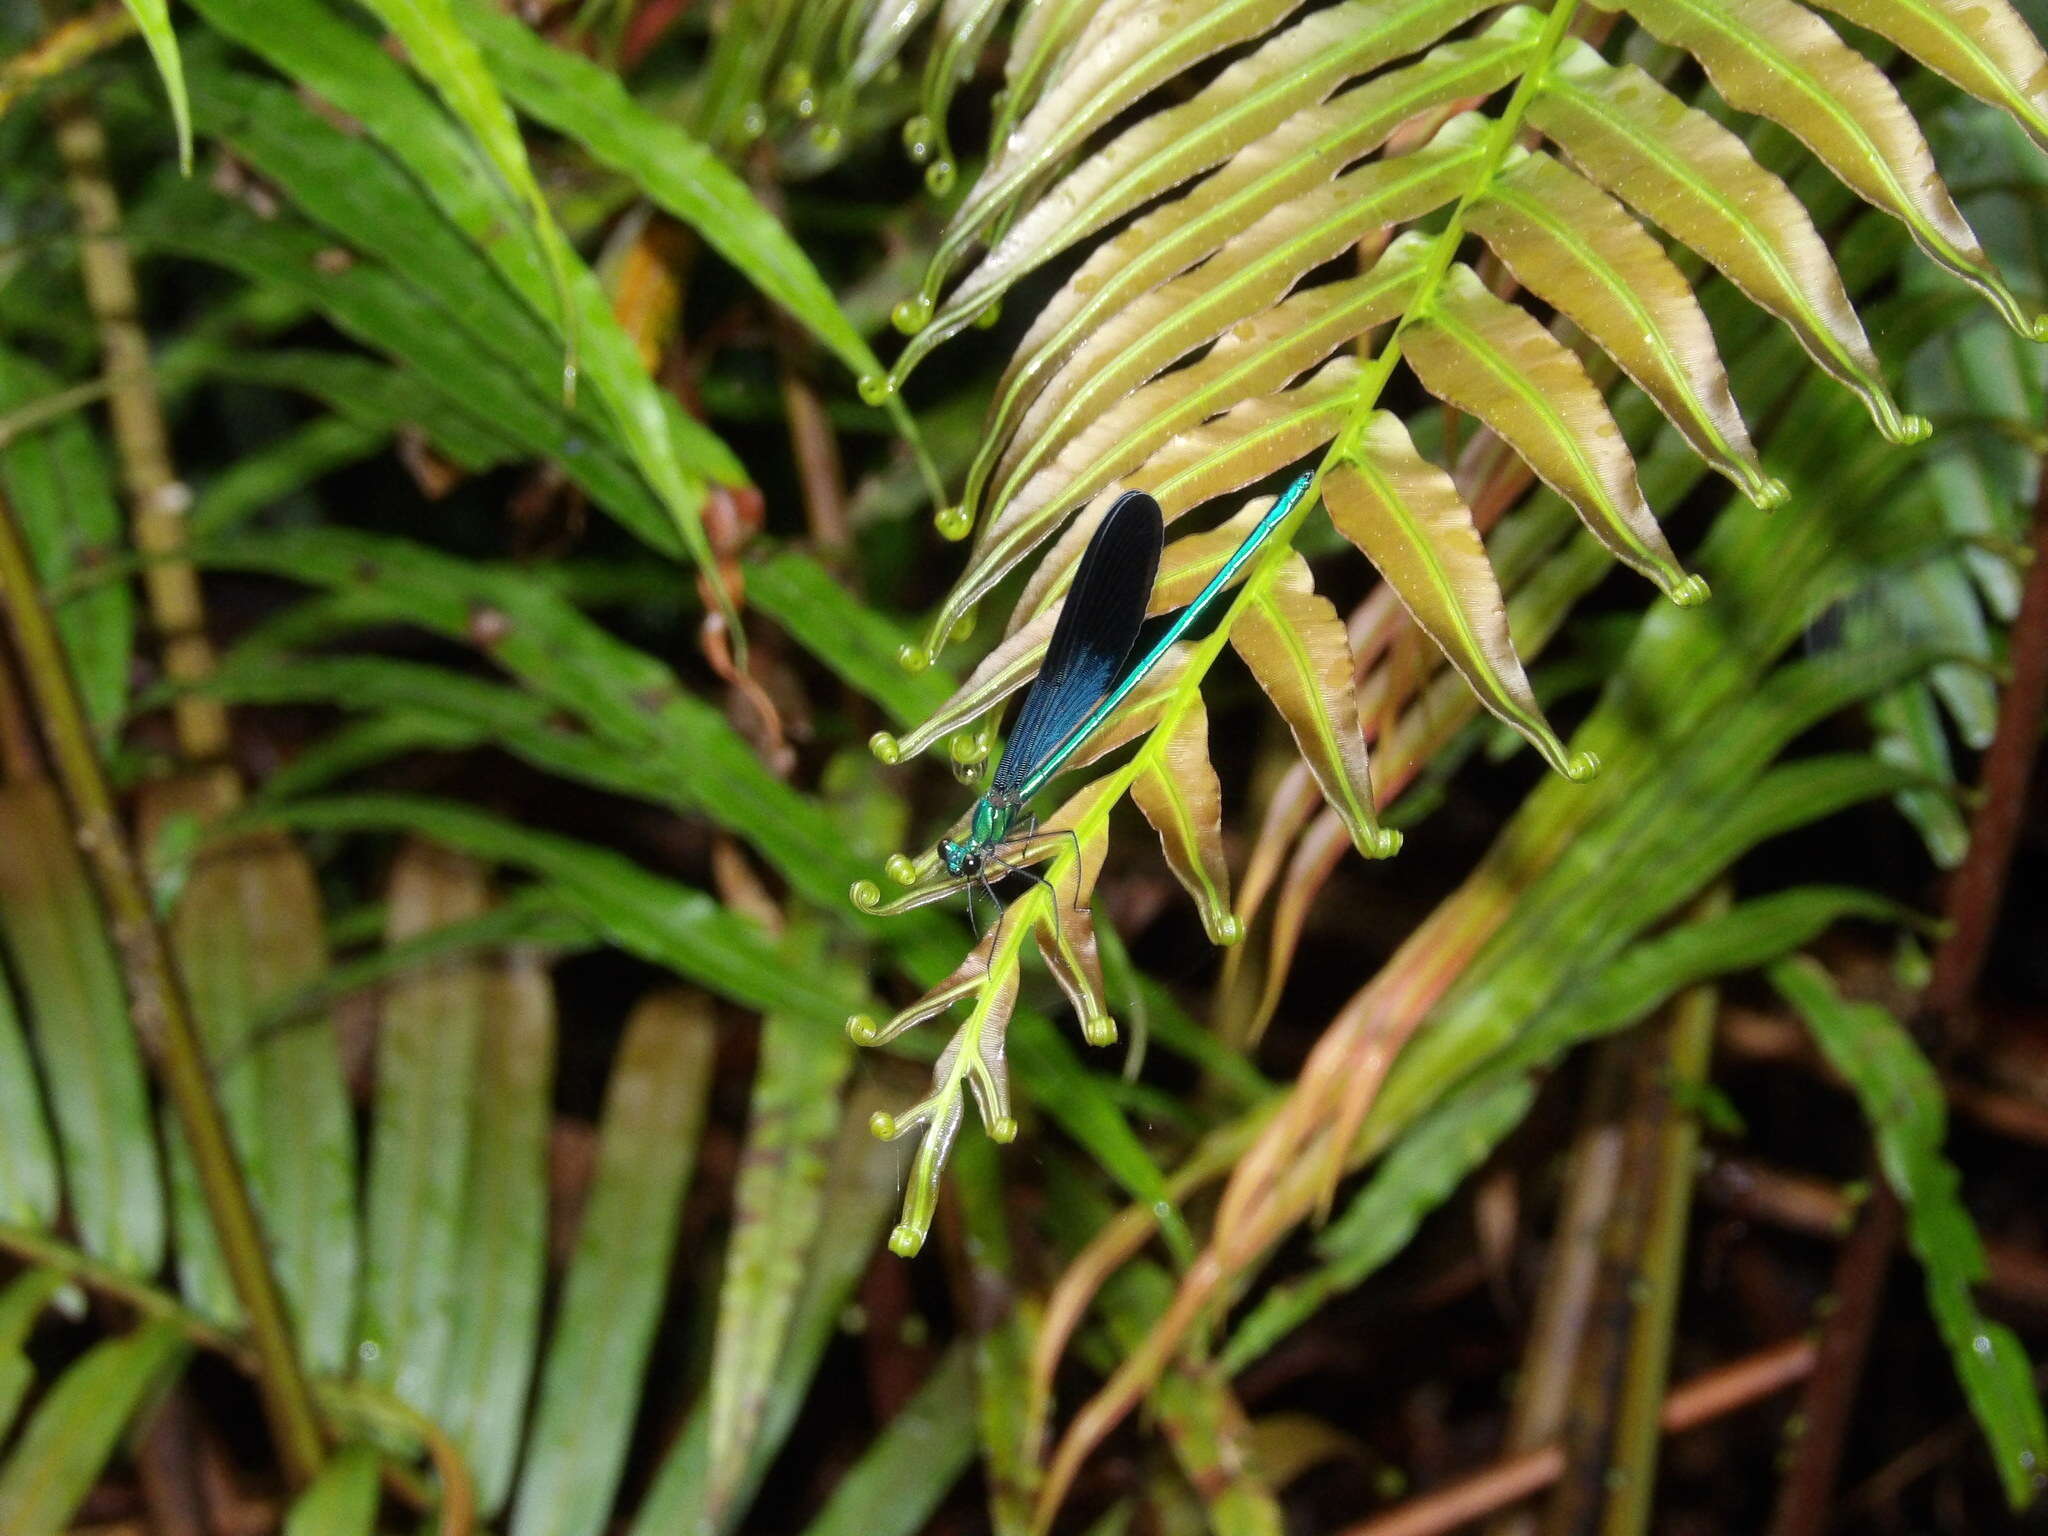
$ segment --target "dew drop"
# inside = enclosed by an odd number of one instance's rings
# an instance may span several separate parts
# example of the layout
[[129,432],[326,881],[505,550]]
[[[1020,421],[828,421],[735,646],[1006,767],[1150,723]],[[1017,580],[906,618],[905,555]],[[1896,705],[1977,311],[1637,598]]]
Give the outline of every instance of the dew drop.
[[750,141],[759,139],[767,132],[768,118],[766,110],[762,102],[749,103],[743,110],[740,119],[740,127],[743,138]]

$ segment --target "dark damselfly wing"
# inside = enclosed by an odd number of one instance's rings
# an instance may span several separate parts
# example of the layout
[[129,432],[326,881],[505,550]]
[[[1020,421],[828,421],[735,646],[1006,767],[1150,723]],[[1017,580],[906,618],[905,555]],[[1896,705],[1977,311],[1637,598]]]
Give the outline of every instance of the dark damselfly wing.
[[1026,695],[991,785],[995,793],[1014,792],[1118,681],[1143,624],[1163,545],[1163,518],[1157,502],[1147,493],[1132,490],[1119,498],[1107,512],[1084,551],[1037,676]]

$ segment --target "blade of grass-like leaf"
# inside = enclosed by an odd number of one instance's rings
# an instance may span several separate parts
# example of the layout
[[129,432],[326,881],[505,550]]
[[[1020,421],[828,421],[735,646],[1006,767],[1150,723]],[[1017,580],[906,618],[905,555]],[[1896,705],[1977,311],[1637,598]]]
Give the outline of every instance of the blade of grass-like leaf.
[[1398,417],[1376,411],[1359,439],[1355,456],[1325,477],[1322,494],[1338,529],[1367,556],[1418,623],[1468,681],[1482,703],[1528,739],[1551,766],[1571,779],[1589,776],[1595,764],[1570,756],[1542,716],[1508,631],[1504,603],[1468,510],[1447,473],[1420,457]]
[[531,949],[547,955],[595,947],[599,941],[594,929],[567,910],[564,900],[542,884],[511,894],[474,919],[451,923],[394,944],[386,944],[361,958],[333,965],[307,986],[275,1001],[258,1026],[262,1032],[293,1027],[307,1014],[346,997],[379,988],[394,977],[441,960],[478,951]]
[[452,407],[436,385],[406,369],[390,367],[363,355],[299,347],[278,347],[257,351],[236,351],[211,362],[207,376],[310,395],[328,406],[336,415],[366,430],[390,436],[406,425],[418,428],[457,466],[475,473],[517,455],[520,441],[496,426]]
[[[60,1203],[60,1173],[35,1068],[15,1005],[4,954],[0,956],[0,1220],[37,1229],[48,1229],[55,1223]],[[0,1422],[0,1436],[4,1436],[6,1426]]]
[[1511,1042],[1469,1077],[1429,1051],[1402,1056],[1389,1080],[1385,1102],[1414,1105],[1417,1081],[1433,1077],[1441,1089],[1436,1106],[1416,1119],[1380,1119],[1381,1136],[1398,1134],[1379,1169],[1347,1210],[1316,1240],[1322,1267],[1269,1291],[1236,1330],[1223,1358],[1232,1373],[1262,1356],[1331,1297],[1356,1286],[1407,1244],[1422,1216],[1439,1205],[1520,1121],[1535,1093],[1528,1072],[1545,1067],[1579,1044],[1633,1024],[1682,990],[1719,976],[1763,964],[1799,948],[1841,919],[1895,920],[1899,911],[1881,898],[1851,889],[1810,887],[1754,899],[1713,918],[1683,924],[1594,967],[1573,967],[1563,996],[1519,1030]]
[[900,664],[909,637],[897,625],[849,593],[813,558],[797,551],[784,551],[747,567],[747,587],[750,604],[767,614],[845,681],[882,706],[900,723],[914,722],[937,710],[954,684],[944,670],[933,668],[913,675]]
[[717,576],[699,515],[706,478],[743,485],[745,473],[713,433],[681,412],[652,382],[596,279],[568,247],[528,170],[517,128],[477,50],[444,0],[361,0],[384,18],[485,149],[492,163],[531,211],[546,261],[544,279],[529,242],[508,236],[505,201],[487,179],[476,177],[467,147],[388,55],[310,0],[199,0],[210,20],[358,119],[428,190],[444,213],[481,249],[535,313],[562,321],[576,365],[577,337],[586,348],[580,362],[611,413],[612,432],[662,506],[669,521],[725,603],[730,600]]
[[[477,960],[451,958],[397,980],[385,996],[378,1038],[370,1157],[365,1189],[364,1280],[357,1352],[364,1379],[388,1388],[425,1414],[439,1415],[450,1350],[464,1304],[460,1296],[464,1206],[477,1105],[482,1035],[493,1003],[486,967]],[[490,902],[486,873],[475,861],[429,842],[416,840],[401,849],[389,876],[387,943],[400,943],[480,915]]]
[[389,442],[391,434],[338,417],[322,416],[258,451],[243,456],[207,483],[194,499],[188,519],[196,537],[227,531],[285,500],[326,475],[379,453]]
[[[83,419],[69,415],[46,422],[34,431],[0,443],[0,486],[19,518],[46,591],[56,591],[123,546],[126,527],[99,442]],[[135,625],[135,602],[128,584],[105,581],[56,605],[56,622],[91,721],[103,737],[112,734],[125,712]],[[0,346],[0,414],[52,393],[59,383],[55,375],[5,346]]]
[[1588,526],[1617,557],[1645,574],[1680,606],[1695,606],[1707,596],[1705,584],[1683,572],[1644,500],[1625,440],[1579,359],[1520,307],[1495,298],[1470,267],[1452,265],[1423,320],[1402,331],[1402,354],[1431,393],[1488,423],[1544,481],[1574,505]]
[[556,319],[565,342],[564,395],[573,397],[580,360],[580,307],[571,293],[574,258],[529,164],[517,124],[491,72],[456,19],[447,0],[357,0],[401,42],[414,65],[466,129],[503,186],[525,209],[532,241],[541,253],[554,292]]
[[535,950],[520,946],[493,960],[484,981],[487,1010],[457,1261],[457,1311],[439,1417],[461,1448],[474,1480],[479,1513],[495,1519],[509,1493],[539,1340],[547,1255],[548,1149],[555,1052],[555,1008],[547,970]]
[[143,1403],[182,1366],[188,1347],[177,1325],[166,1321],[146,1322],[129,1335],[98,1344],[59,1378],[35,1412],[0,1472],[0,1529],[12,1536],[59,1536],[102,1473],[127,1426]]
[[[628,769],[667,754],[668,805],[702,811],[746,839],[798,889],[822,904],[838,907],[848,884],[865,872],[822,807],[774,777],[718,710],[694,694],[660,660],[617,639],[529,573],[452,558],[405,540],[368,538],[331,529],[298,529],[287,534],[223,541],[201,551],[207,564],[257,570],[333,588],[360,600],[365,622],[411,623],[472,645],[477,614],[492,615],[491,659],[524,679],[540,696],[589,725],[602,753],[626,754]],[[561,746],[573,752],[579,743],[565,736]]]
[[973,1458],[975,1442],[972,1354],[967,1343],[956,1344],[942,1357],[913,1399],[888,1423],[860,1459],[839,1479],[827,1504],[805,1529],[804,1536],[910,1536],[920,1530]]
[[[839,1091],[852,1062],[851,1043],[833,1021],[772,1013],[764,1020],[746,1144],[734,1193],[734,1228],[727,1252],[708,1392],[711,1446],[710,1518],[718,1522],[731,1512],[753,1454],[755,1432],[784,1348],[816,1232],[827,1179],[827,1156],[839,1123]],[[791,963],[815,965],[820,957],[797,952]]]
[[1466,226],[1482,237],[1526,288],[1559,307],[1656,401],[1665,415],[1709,463],[1762,506],[1782,502],[1785,488],[1764,475],[1733,397],[1707,321],[1685,277],[1656,241],[1613,199],[1547,155],[1515,149],[1490,182],[1486,194],[1466,208]]
[[1316,1239],[1321,1264],[1305,1276],[1268,1289],[1232,1334],[1219,1362],[1226,1375],[1233,1375],[1260,1358],[1333,1296],[1353,1288],[1406,1247],[1426,1215],[1443,1203],[1525,1115],[1536,1094],[1531,1080],[1519,1074],[1462,1091],[1439,1106],[1404,1133],[1344,1213]]
[[677,1531],[724,1533],[737,1527],[752,1496],[793,1427],[826,1350],[841,1327],[846,1308],[877,1249],[896,1198],[900,1159],[895,1150],[869,1134],[869,1117],[892,1097],[875,1078],[855,1082],[828,1163],[828,1180],[817,1231],[780,1359],[753,1435],[753,1447],[746,1475],[717,1520],[709,1514],[709,1403],[699,1400],[682,1434],[669,1451],[632,1528],[632,1536],[664,1536]]
[[67,1205],[86,1251],[134,1274],[152,1274],[163,1261],[165,1217],[153,1115],[119,967],[66,812],[53,785],[45,780],[23,780],[0,789],[0,919],[47,1084],[63,1164]]
[[668,1276],[682,1200],[693,1170],[711,1076],[716,1034],[707,1004],[688,993],[661,993],[642,1001],[630,1021],[608,1086],[595,1173],[546,1360],[510,1527],[515,1536],[593,1536],[605,1528],[614,1499]]
[[37,1267],[15,1277],[0,1294],[0,1440],[10,1436],[20,1407],[35,1379],[34,1368],[26,1354],[25,1345],[44,1309],[67,1282],[61,1270]]
[[[1774,120],[1798,138],[1860,197],[1897,217],[1928,256],[1979,291],[2018,334],[2038,337],[2035,319],[1999,276],[1951,199],[1924,138],[1891,82],[1874,64],[1843,42],[1820,18],[1793,0],[1747,0],[1739,15],[1698,0],[1626,0],[1626,9],[1655,36],[1694,55],[1729,106]],[[1620,0],[1593,0],[1603,8],[1616,9]]]
[[243,207],[195,184],[183,183],[157,192],[129,220],[125,230],[134,244],[228,267],[260,283],[275,285],[319,309],[346,333],[405,362],[411,372],[442,390],[451,409],[471,411],[481,432],[489,422],[515,437],[533,453],[558,459],[571,477],[634,534],[662,553],[679,553],[683,547],[669,519],[641,481],[609,445],[593,443],[587,430],[531,392],[526,381],[495,362],[449,323],[445,310],[390,271],[372,262],[355,262],[339,269],[325,256],[334,246],[290,220],[261,220]]
[[161,78],[172,115],[181,169],[189,176],[192,164],[192,132],[186,82],[175,30],[170,19],[167,0],[122,0],[143,37]]
[[283,1536],[375,1536],[379,1497],[379,1459],[373,1448],[361,1444],[344,1447],[330,1459],[316,1479],[293,1504],[285,1520]]
[[726,910],[705,894],[655,876],[615,853],[551,834],[531,831],[459,804],[406,796],[362,795],[309,801],[251,811],[248,818],[310,829],[415,832],[479,858],[510,864],[547,878],[574,910],[622,948],[732,999],[760,1009],[800,1008],[817,1017],[843,1016],[861,1006],[863,998],[832,985],[829,978],[794,975],[752,923]]
[[[780,304],[860,378],[882,377],[880,361],[845,315],[802,247],[713,151],[671,123],[648,112],[629,96],[614,73],[546,43],[521,21],[477,0],[455,0],[455,10],[504,90],[524,112],[575,139],[603,163],[629,177],[644,194],[693,229],[762,292]],[[899,406],[899,427],[916,440]]]
[[1716,267],[1757,304],[1787,325],[1818,364],[1863,399],[1880,431],[1891,441],[1914,442],[1928,433],[1925,421],[1900,415],[1839,273],[1807,210],[1780,179],[1758,164],[1743,141],[1707,114],[1689,106],[1634,65],[1612,67],[1584,44],[1568,44],[1553,65],[1547,87],[1529,103],[1529,118],[1593,181],[1632,206]]
[[1791,958],[1771,967],[1771,982],[1802,1016],[1826,1059],[1847,1081],[1869,1123],[1887,1181],[1906,1210],[1908,1239],[1925,1272],[1928,1300],[1970,1407],[1991,1446],[1999,1476],[2013,1510],[2023,1509],[2037,1497],[2048,1458],[2048,1427],[2025,1348],[2013,1330],[1984,1318],[1971,1292],[1987,1270],[1982,1242],[1959,1196],[1959,1174],[1942,1152],[1946,1119],[1942,1086],[1934,1069],[1896,1019],[1877,1005],[1844,1001],[1823,969],[1811,961]]
[[1329,601],[1315,592],[1307,563],[1291,554],[1250,592],[1250,599],[1229,638],[1283,717],[1328,803],[1343,821],[1360,853],[1369,858],[1387,858],[1399,849],[1400,835],[1380,827],[1357,706],[1353,661],[1342,621]]

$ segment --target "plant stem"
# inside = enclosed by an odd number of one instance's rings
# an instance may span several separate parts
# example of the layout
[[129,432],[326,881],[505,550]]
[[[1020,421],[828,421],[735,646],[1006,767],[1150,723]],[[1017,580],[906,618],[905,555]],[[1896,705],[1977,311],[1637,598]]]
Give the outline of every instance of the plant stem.
[[234,1289],[248,1321],[265,1411],[289,1480],[300,1487],[318,1470],[324,1451],[281,1295],[270,1267],[257,1216],[225,1127],[182,981],[152,907],[94,747],[91,731],[11,506],[0,497],[0,598],[15,633],[18,659],[36,708],[59,782],[70,805],[80,846],[91,868],[129,992],[131,1018],[147,1052],[158,1061],[164,1083],[188,1137],[203,1194]]
[[0,65],[0,115],[4,115],[24,94],[43,82],[63,73],[134,34],[137,25],[127,6],[115,0],[92,11],[57,22],[42,38]]
[[[1565,1458],[1561,1446],[1551,1445],[1498,1463],[1463,1480],[1345,1530],[1341,1536],[1440,1536],[1545,1488],[1562,1473]],[[1812,1342],[1799,1338],[1772,1347],[1696,1377],[1675,1389],[1663,1403],[1658,1422],[1665,1433],[1679,1433],[1717,1419],[1811,1376],[1817,1365]]]
[[110,420],[123,484],[130,504],[132,543],[144,559],[143,585],[169,678],[181,686],[173,706],[179,745],[188,760],[201,761],[223,757],[230,741],[224,704],[194,689],[214,672],[213,651],[204,629],[204,611],[197,574],[184,557],[190,489],[176,475],[146,336],[139,319],[137,286],[127,247],[121,237],[119,203],[108,172],[105,133],[84,98],[70,95],[53,106],[57,144],[80,229],[79,263],[87,299],[99,331]]

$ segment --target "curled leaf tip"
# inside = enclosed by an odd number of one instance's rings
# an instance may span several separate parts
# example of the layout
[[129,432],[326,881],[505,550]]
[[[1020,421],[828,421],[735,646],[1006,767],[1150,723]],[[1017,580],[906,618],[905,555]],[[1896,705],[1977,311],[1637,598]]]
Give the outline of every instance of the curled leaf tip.
[[867,405],[880,407],[896,393],[896,385],[888,375],[876,373],[870,373],[860,376],[856,385],[859,396]]
[[1002,313],[1002,305],[999,300],[990,303],[974,316],[972,323],[976,328],[985,330],[994,328],[1000,321]]
[[1005,1146],[1014,1141],[1018,1133],[1019,1126],[1013,1117],[1001,1116],[987,1124],[987,1133],[991,1141]]
[[876,1139],[884,1141],[894,1140],[899,1133],[899,1128],[896,1118],[886,1111],[877,1110],[869,1119],[869,1130]]
[[993,746],[992,737],[984,730],[968,729],[956,733],[949,739],[948,748],[949,754],[956,763],[973,764],[985,760]]
[[1212,935],[1216,944],[1228,946],[1240,942],[1243,936],[1243,925],[1235,915],[1226,913],[1218,917],[1212,926]]
[[1591,752],[1578,752],[1571,756],[1564,769],[1565,775],[1572,782],[1583,783],[1591,780],[1599,773],[1600,761],[1597,755]]
[[1932,423],[1926,417],[1916,414],[1902,414],[1884,435],[1892,442],[1899,445],[1911,445],[1926,441],[1933,433]]
[[957,542],[967,537],[973,527],[973,513],[966,505],[954,505],[939,509],[934,518],[935,530],[948,541]]
[[891,1252],[901,1258],[913,1258],[920,1252],[926,1235],[908,1223],[900,1223],[892,1230],[888,1245]]
[[1404,834],[1399,830],[1388,828],[1381,828],[1368,851],[1370,857],[1381,859],[1390,858],[1399,852],[1404,842]]
[[868,745],[873,755],[884,764],[895,765],[901,758],[901,748],[897,738],[887,731],[877,731],[869,739]]
[[975,626],[977,615],[976,610],[972,606],[961,613],[954,621],[948,635],[948,643],[962,643],[971,636]]
[[1706,602],[1711,594],[1708,583],[1697,574],[1687,576],[1673,585],[1669,592],[1670,599],[1678,606],[1684,608],[1698,607]]
[[850,900],[855,907],[863,911],[872,912],[881,904],[881,891],[878,885],[870,880],[863,879],[854,882],[849,891]]
[[1753,504],[1762,510],[1773,510],[1784,505],[1789,499],[1791,493],[1783,480],[1773,476],[1767,476],[1762,478],[1750,495]]
[[2026,334],[2035,342],[2048,342],[2048,313],[2034,315],[2026,329]]
[[853,1014],[847,1019],[845,1027],[849,1037],[857,1046],[873,1046],[880,1039],[880,1030],[876,1020],[871,1016],[864,1014]]
[[930,649],[907,641],[898,651],[898,661],[905,671],[914,675],[920,674],[928,669],[932,663],[933,655]]
[[928,323],[933,311],[933,302],[930,297],[920,294],[902,300],[892,308],[891,321],[899,331],[906,335],[914,335]]
[[928,191],[934,196],[943,197],[952,190],[956,179],[956,168],[950,160],[941,159],[933,162],[925,169],[925,180]]
[[893,881],[905,886],[914,885],[918,877],[916,863],[908,856],[899,852],[890,855],[884,866],[886,872]]
[[1083,1037],[1087,1044],[1098,1048],[1113,1045],[1118,1037],[1118,1029],[1114,1019],[1107,1015],[1096,1015],[1082,1020]]

